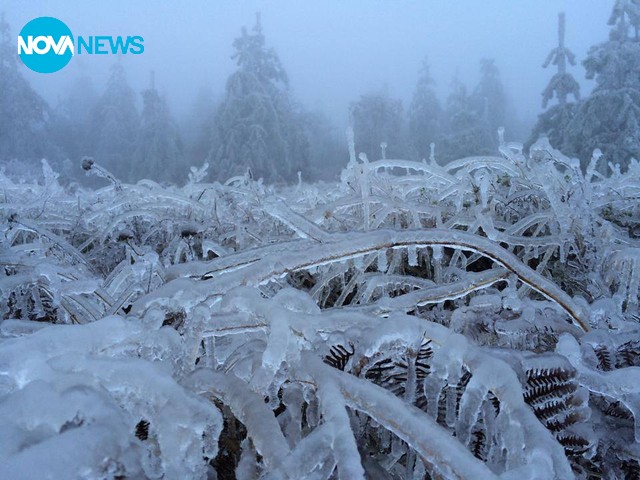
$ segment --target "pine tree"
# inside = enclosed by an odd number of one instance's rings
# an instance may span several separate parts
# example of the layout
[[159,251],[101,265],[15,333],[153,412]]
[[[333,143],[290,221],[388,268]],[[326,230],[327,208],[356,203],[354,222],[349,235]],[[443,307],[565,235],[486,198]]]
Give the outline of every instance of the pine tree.
[[439,148],[436,146],[436,157],[445,162],[470,156],[493,154],[493,141],[489,129],[488,119],[486,113],[488,109],[485,100],[482,111],[475,110],[473,99],[468,94],[465,85],[461,83],[456,74],[451,84],[451,91],[447,99],[445,112],[446,124],[446,130]]
[[403,119],[403,109],[401,101],[390,98],[386,91],[362,95],[358,101],[351,104],[350,108],[353,126],[356,147],[358,151],[366,154],[369,160],[378,160],[381,156],[381,144],[386,143],[386,158],[398,158],[404,156],[404,142],[402,137]]
[[613,26],[608,41],[592,47],[583,63],[587,72],[587,78],[596,80],[596,86],[590,96],[581,103],[567,129],[565,145],[570,154],[578,156],[584,165],[588,162],[594,149],[599,148],[603,152],[605,161],[625,167],[631,158],[640,159],[640,5],[637,0],[617,0],[608,23]]
[[243,28],[241,36],[234,40],[233,45],[235,52],[232,58],[236,60],[238,68],[229,78],[226,85],[226,95],[218,110],[213,144],[209,157],[220,179],[246,172],[249,167],[255,177],[262,177],[267,181],[294,181],[297,177],[297,172],[308,168],[308,145],[299,121],[300,110],[290,97],[288,77],[275,51],[266,47],[259,14],[256,23],[250,34]]
[[16,159],[23,162],[38,160],[44,157],[51,159],[52,147],[49,134],[47,130],[50,111],[46,103],[32,88],[19,72],[16,51],[15,40],[10,33],[10,28],[2,13],[0,17],[0,160],[5,161]]
[[146,177],[159,181],[169,181],[175,183],[186,174],[187,170],[184,159],[182,142],[177,128],[164,98],[160,96],[155,86],[154,75],[152,71],[150,87],[142,92],[143,102],[143,107],[135,152],[135,158],[131,166],[131,177],[136,180]]
[[576,64],[574,55],[565,45],[565,14],[560,12],[558,20],[558,46],[551,51],[543,64],[543,68],[547,68],[550,64],[557,65],[557,72],[552,78],[542,94],[543,98],[542,104],[545,109],[549,102],[555,97],[559,103],[540,115],[526,146],[528,147],[536,141],[540,136],[546,136],[552,146],[562,150],[565,154],[572,155],[576,154],[575,148],[567,143],[567,129],[577,110],[575,102],[568,102],[568,96],[572,95],[577,103],[580,99],[579,84],[567,70],[567,63],[573,66]]
[[111,73],[105,91],[99,99],[91,114],[91,154],[100,163],[122,180],[133,180],[131,176],[131,163],[134,159],[134,155],[139,125],[139,116],[135,104],[135,94],[127,82],[124,67],[118,61],[111,69]]
[[409,110],[409,139],[412,149],[412,154],[419,159],[427,158],[430,154],[430,144],[439,142],[441,131],[442,109],[433,88],[434,82],[430,74],[430,66],[425,58],[422,68],[420,77],[419,77]]

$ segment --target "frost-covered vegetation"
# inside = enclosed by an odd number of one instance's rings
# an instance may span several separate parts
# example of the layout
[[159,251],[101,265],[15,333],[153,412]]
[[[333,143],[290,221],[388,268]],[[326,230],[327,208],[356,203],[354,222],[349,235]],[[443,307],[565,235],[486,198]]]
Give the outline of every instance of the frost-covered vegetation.
[[62,187],[46,161],[40,182],[20,182],[1,177],[2,229],[0,287],[0,478],[55,478],[341,478],[411,479],[450,478],[635,478],[640,468],[640,320],[638,309],[640,282],[640,165],[633,161],[625,174],[595,153],[586,171],[541,140],[525,156],[520,145],[500,142],[500,155],[464,158],[442,166],[432,157],[423,163],[403,160],[358,158],[351,139],[349,161],[338,184],[304,184],[274,189],[248,174],[220,183],[204,183],[207,167],[192,170],[184,187],[164,187],[148,180],[126,185],[88,157],[81,167],[110,181],[109,186],[91,191]]

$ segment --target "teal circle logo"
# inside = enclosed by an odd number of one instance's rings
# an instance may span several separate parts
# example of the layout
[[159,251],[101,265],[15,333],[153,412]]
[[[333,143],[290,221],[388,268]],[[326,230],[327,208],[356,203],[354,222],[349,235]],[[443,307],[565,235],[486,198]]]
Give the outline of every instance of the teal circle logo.
[[41,73],[51,73],[59,71],[68,64],[74,54],[74,46],[72,33],[65,23],[53,17],[39,17],[28,22],[22,29],[18,37],[18,53],[23,63],[32,70]]

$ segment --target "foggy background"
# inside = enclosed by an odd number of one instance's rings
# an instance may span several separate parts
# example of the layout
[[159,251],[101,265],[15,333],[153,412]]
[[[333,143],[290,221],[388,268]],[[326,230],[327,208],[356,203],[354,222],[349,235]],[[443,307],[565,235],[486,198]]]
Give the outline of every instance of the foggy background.
[[[428,58],[438,99],[443,109],[455,74],[471,94],[480,77],[480,59],[494,58],[507,99],[506,130],[508,140],[526,142],[538,115],[542,112],[541,94],[556,68],[541,68],[549,51],[557,45],[557,16],[560,11],[567,12],[566,45],[576,54],[577,64],[568,70],[580,84],[583,97],[588,95],[594,83],[585,79],[582,62],[590,46],[607,40],[612,2],[600,0],[529,0],[389,1],[233,1],[135,2],[120,0],[104,3],[33,0],[28,2],[0,0],[0,6],[14,38],[26,22],[38,16],[54,16],[64,21],[75,35],[143,35],[145,53],[120,57],[128,82],[135,93],[138,112],[142,109],[142,91],[150,86],[150,72],[155,71],[155,86],[164,98],[186,144],[194,130],[194,111],[201,107],[203,94],[219,104],[224,98],[227,79],[237,68],[232,58],[232,41],[240,35],[242,26],[252,29],[259,10],[267,47],[274,47],[289,78],[291,98],[307,110],[324,114],[343,140],[350,104],[366,94],[383,92],[393,99],[401,100],[405,115],[408,110],[424,57]],[[91,78],[97,97],[103,92],[113,64],[117,61],[116,55],[78,55],[60,72],[45,75],[32,72],[19,62],[20,73],[53,110],[68,96],[74,80],[84,75]],[[188,160],[195,165],[203,162],[202,151]],[[346,163],[346,140],[342,160]]]
[[[564,11],[567,17],[566,45],[582,60],[591,44],[606,40],[610,28],[606,23],[612,7],[611,2],[602,0],[503,0],[411,1],[407,0],[233,1],[136,2],[117,0],[106,3],[31,0],[27,2],[1,0],[0,5],[15,36],[25,23],[38,16],[54,16],[65,22],[75,35],[143,35],[145,48],[144,54],[122,56],[129,82],[136,92],[148,85],[150,69],[155,71],[157,87],[166,97],[175,116],[188,114],[199,88],[206,84],[220,97],[227,78],[234,70],[231,42],[239,35],[242,25],[251,28],[255,22],[255,13],[260,11],[267,44],[275,48],[289,76],[294,97],[310,107],[321,110],[342,126],[347,126],[347,105],[361,94],[387,86],[391,97],[402,99],[406,107],[411,98],[423,57],[428,56],[439,97],[444,100],[455,71],[471,90],[478,80],[480,58],[495,58],[506,90],[519,118],[530,128],[541,111],[541,93],[553,71],[540,68],[548,52],[557,42],[557,13]],[[42,96],[52,105],[82,68],[94,76],[96,89],[102,88],[114,59],[112,55],[86,55],[74,58],[67,67],[56,73],[43,75],[22,67],[22,73]],[[579,64],[571,69],[585,95],[593,83],[584,79],[584,68]]]

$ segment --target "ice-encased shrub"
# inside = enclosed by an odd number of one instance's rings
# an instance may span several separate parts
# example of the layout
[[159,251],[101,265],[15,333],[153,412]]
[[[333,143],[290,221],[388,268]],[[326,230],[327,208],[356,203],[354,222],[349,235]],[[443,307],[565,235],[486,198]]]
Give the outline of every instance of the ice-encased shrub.
[[16,183],[2,176],[3,235],[0,250],[0,336],[0,478],[200,478],[594,478],[622,478],[640,470],[638,411],[640,248],[640,166],[634,162],[624,174],[611,165],[609,177],[599,173],[597,151],[587,171],[541,141],[525,156],[518,144],[501,144],[501,156],[466,158],[450,163],[355,159],[355,148],[338,184],[304,184],[276,189],[246,175],[215,184],[202,183],[206,170],[193,168],[187,186],[166,188],[148,180],[125,185],[88,158],[82,167],[109,180],[110,186],[94,191],[63,189],[45,161],[41,183]]

